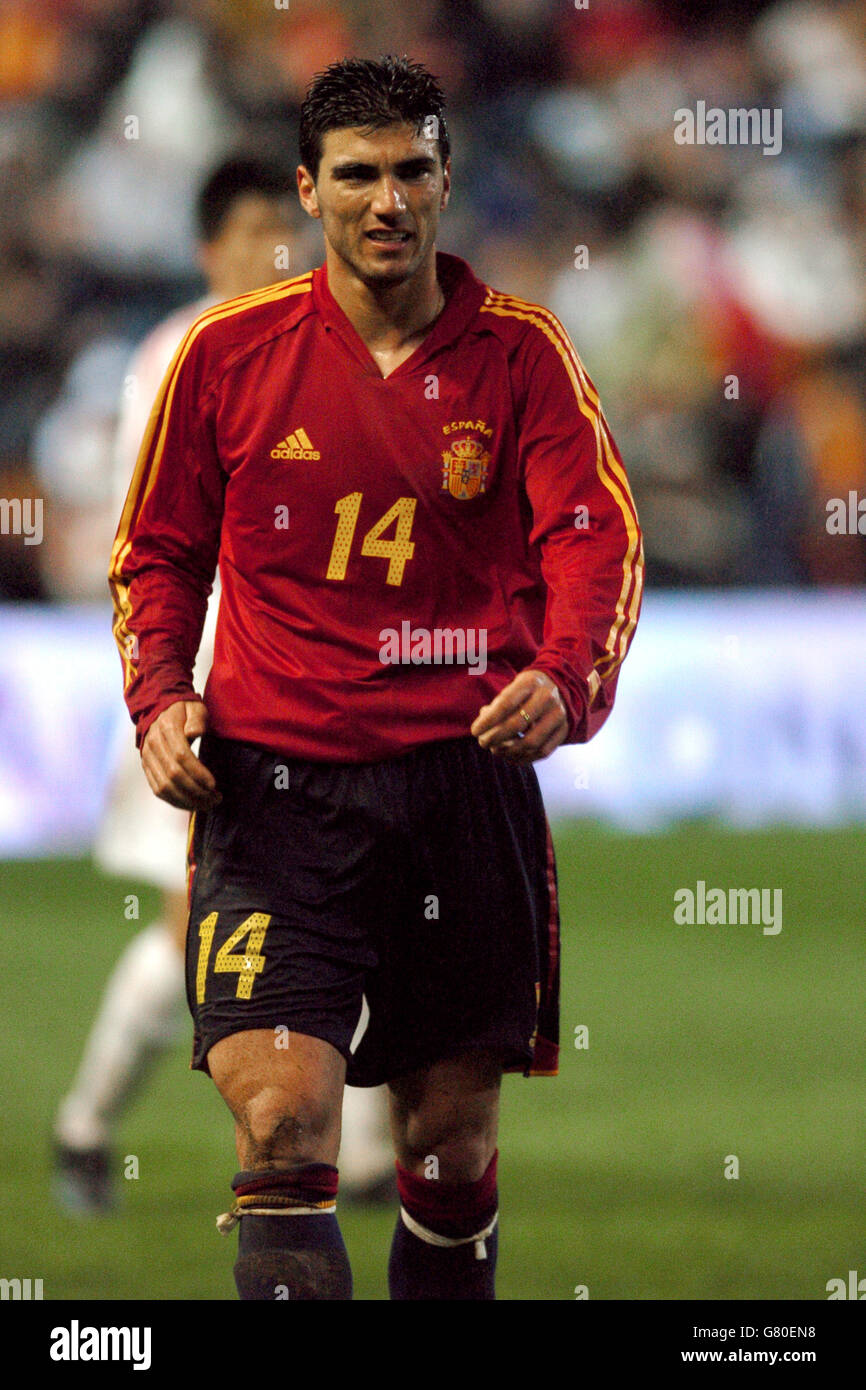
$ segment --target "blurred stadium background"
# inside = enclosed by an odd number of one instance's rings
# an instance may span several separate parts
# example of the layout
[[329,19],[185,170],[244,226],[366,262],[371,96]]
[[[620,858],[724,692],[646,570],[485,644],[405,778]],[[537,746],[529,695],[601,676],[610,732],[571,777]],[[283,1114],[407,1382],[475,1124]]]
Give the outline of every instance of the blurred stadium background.
[[[109,484],[112,436],[131,351],[151,325],[199,293],[190,210],[202,176],[223,155],[245,149],[295,165],[298,105],[312,73],[345,54],[409,53],[441,76],[449,101],[455,190],[439,241],[494,286],[548,305],[562,318],[595,381],[628,467],[646,536],[648,599],[611,722],[589,747],[562,750],[541,770],[559,853],[564,935],[561,1077],[555,1081],[508,1079],[501,1149],[504,1220],[500,1296],[507,1299],[610,1299],[825,1298],[827,1281],[863,1266],[863,828],[866,794],[866,535],[827,532],[827,502],[866,495],[866,4],[644,3],[639,0],[416,0],[412,5],[256,0],[0,0],[0,498],[44,501],[43,543],[0,534],[0,1044],[6,1093],[0,1131],[0,1276],[43,1278],[46,1298],[234,1298],[230,1251],[213,1230],[234,1165],[230,1126],[214,1089],[174,1052],[122,1126],[119,1153],[138,1156],[140,1179],[124,1183],[123,1214],[84,1225],[54,1211],[48,1197],[50,1125],[107,973],[138,924],[124,919],[125,895],[138,892],[145,921],[155,890],[101,878],[89,861],[120,706],[120,670],[110,637],[105,569],[117,518]],[[783,889],[784,927],[674,925],[673,893],[696,884]],[[676,144],[674,112],[697,105],[782,110],[783,147]],[[343,1216],[360,1298],[383,1298],[391,1214],[347,1209]],[[298,215],[289,274],[320,261],[319,230]]]

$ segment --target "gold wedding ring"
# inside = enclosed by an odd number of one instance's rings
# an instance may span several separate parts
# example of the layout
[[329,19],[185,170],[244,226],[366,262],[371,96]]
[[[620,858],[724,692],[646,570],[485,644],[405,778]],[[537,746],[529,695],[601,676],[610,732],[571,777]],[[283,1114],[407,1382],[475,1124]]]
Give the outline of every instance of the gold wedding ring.
[[528,727],[532,725],[532,720],[527,714],[525,710],[521,707],[519,710],[519,712]]

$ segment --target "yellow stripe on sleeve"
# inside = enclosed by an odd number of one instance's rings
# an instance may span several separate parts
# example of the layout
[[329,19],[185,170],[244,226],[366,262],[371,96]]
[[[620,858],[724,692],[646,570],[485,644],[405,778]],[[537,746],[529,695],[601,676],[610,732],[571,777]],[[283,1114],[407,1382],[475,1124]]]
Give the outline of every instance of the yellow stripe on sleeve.
[[592,426],[596,441],[596,469],[601,482],[614,498],[622,515],[628,539],[623,561],[623,580],[615,607],[615,617],[604,643],[606,654],[596,661],[588,683],[591,703],[603,681],[608,679],[625,657],[636,624],[643,584],[643,549],[634,502],[624,469],[615,456],[598,397],[565,330],[555,315],[543,307],[491,290],[480,311],[527,321],[539,328],[556,348],[574,390],[579,409]]

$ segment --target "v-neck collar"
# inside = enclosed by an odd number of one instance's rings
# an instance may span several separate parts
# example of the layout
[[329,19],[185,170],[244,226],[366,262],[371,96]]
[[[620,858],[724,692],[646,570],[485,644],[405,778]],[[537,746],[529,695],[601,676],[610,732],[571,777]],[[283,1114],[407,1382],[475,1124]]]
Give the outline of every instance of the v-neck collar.
[[385,382],[414,371],[444,345],[460,335],[477,312],[487,293],[486,286],[479,281],[465,261],[448,253],[436,252],[437,277],[445,296],[445,305],[428,333],[412,354],[386,376],[347,316],[335,299],[328,284],[326,263],[314,270],[312,286],[314,304],[327,329],[336,331],[350,352],[362,365],[366,372]]

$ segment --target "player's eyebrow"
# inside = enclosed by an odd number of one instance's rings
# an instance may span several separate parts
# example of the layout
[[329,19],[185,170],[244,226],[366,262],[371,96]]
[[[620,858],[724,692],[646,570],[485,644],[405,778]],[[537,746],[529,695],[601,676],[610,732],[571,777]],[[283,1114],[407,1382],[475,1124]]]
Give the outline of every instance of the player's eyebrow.
[[[379,173],[378,166],[360,161],[349,161],[333,165],[330,176],[335,179],[375,177]],[[401,161],[394,166],[394,172],[400,176],[407,176],[435,170],[436,162],[432,156],[424,155],[414,157]]]

